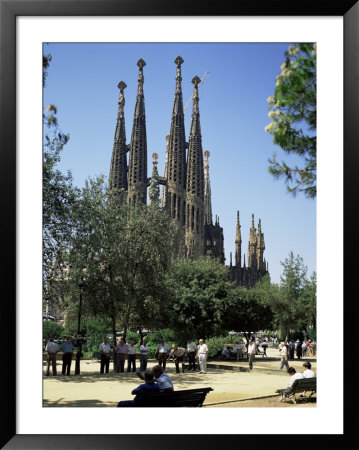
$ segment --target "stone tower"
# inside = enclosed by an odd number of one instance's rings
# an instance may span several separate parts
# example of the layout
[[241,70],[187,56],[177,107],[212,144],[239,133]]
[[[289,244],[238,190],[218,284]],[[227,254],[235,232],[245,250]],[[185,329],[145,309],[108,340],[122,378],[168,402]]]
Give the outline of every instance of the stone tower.
[[186,192],[186,209],[185,236],[186,256],[195,259],[203,255],[204,251],[204,170],[202,144],[200,121],[199,106],[198,86],[201,80],[197,75],[192,80],[194,87],[192,99],[193,103],[187,163]]
[[149,200],[151,205],[159,207],[160,200],[160,196],[159,179],[157,167],[158,161],[158,156],[157,152],[152,154],[153,164],[152,175],[150,180],[149,193]]
[[209,160],[210,153],[207,149],[204,153],[205,158],[204,169],[204,247],[204,254],[208,254],[217,259],[223,264],[225,263],[224,248],[224,243],[223,228],[220,227],[219,220],[216,215],[216,220],[214,226],[212,219],[212,212],[211,189],[209,173]]
[[237,219],[236,228],[235,247],[235,265],[240,267],[241,265],[241,245],[242,241],[241,236],[241,229],[239,217],[239,211],[237,211]]
[[252,214],[252,222],[250,230],[249,242],[248,245],[248,267],[252,269],[256,269],[257,267],[257,240],[256,229],[254,225],[254,214]]
[[208,158],[209,160],[210,153],[207,149],[204,153],[205,158],[204,169],[204,224],[207,225],[212,225],[212,211],[211,192],[211,188],[209,174],[209,163]]
[[166,192],[166,207],[169,211],[170,217],[176,221],[182,234],[182,238],[184,238],[185,212],[186,198],[186,146],[183,105],[181,66],[184,61],[179,55],[174,61],[177,67],[176,72],[176,82],[170,132],[168,140],[168,148],[166,174],[167,181]]
[[257,269],[260,270],[266,270],[266,266],[265,261],[263,258],[264,251],[265,249],[264,234],[262,233],[261,226],[261,219],[259,219],[258,227],[257,232]]
[[130,146],[130,153],[128,175],[128,193],[127,200],[128,204],[135,204],[136,202],[140,202],[146,205],[147,199],[147,147],[146,124],[145,108],[143,86],[144,83],[143,68],[146,64],[144,60],[142,58],[136,63],[139,68],[138,80],[138,84],[131,139]]
[[109,177],[109,188],[118,190],[123,189],[125,197],[128,186],[127,179],[127,159],[126,155],[128,149],[126,143],[125,121],[124,112],[125,101],[124,94],[124,90],[127,86],[122,80],[118,85],[120,91],[118,105],[118,112],[115,132],[113,149]]
[[[109,178],[109,187],[124,192],[119,198],[131,205],[138,202],[147,204],[147,189],[149,185],[150,206],[166,208],[170,219],[177,224],[178,232],[176,236],[175,253],[177,257],[186,257],[195,259],[208,254],[225,264],[224,241],[223,229],[216,214],[213,224],[209,161],[210,153],[207,149],[203,154],[199,107],[199,99],[198,92],[201,81],[196,75],[192,80],[194,86],[192,99],[193,103],[189,141],[186,142],[185,133],[181,67],[184,61],[179,55],[175,60],[176,67],[175,90],[171,120],[170,133],[166,137],[166,153],[164,176],[159,176],[157,168],[158,154],[152,153],[153,162],[152,177],[147,179],[147,144],[145,107],[143,87],[144,82],[143,69],[146,64],[142,58],[137,63],[139,71],[132,132],[130,144],[126,145],[124,109],[125,104],[124,91],[126,85],[122,80],[118,85],[120,92],[116,125]],[[237,212],[234,264],[230,253],[229,279],[237,284],[248,288],[253,287],[258,280],[268,273],[268,262],[264,259],[265,242],[260,218],[256,231],[253,213],[248,245],[247,266],[245,253],[243,256],[243,264],[241,268],[242,250],[242,241],[239,211]],[[162,195],[160,200],[160,186],[162,186]],[[127,164],[127,152],[129,152],[129,160]]]

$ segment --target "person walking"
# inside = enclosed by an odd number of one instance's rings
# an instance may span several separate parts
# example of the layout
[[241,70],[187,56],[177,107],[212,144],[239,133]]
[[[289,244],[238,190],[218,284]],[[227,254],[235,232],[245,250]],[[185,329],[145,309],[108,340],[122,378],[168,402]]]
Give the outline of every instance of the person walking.
[[288,357],[289,354],[288,349],[288,345],[283,342],[281,342],[281,352],[280,350],[281,359],[280,364],[278,368],[280,371],[283,369],[283,366],[286,366],[287,371],[289,370]]
[[132,340],[131,339],[130,344],[127,345],[128,349],[127,353],[128,359],[127,372],[131,372],[131,365],[132,367],[132,372],[136,372],[136,345],[134,340]]
[[267,353],[266,353],[268,345],[266,341],[263,341],[262,346],[261,344],[263,351],[262,358],[266,357],[267,359]]
[[63,361],[62,370],[62,375],[65,375],[70,376],[70,371],[72,360],[73,352],[75,348],[72,342],[72,340],[71,336],[68,336],[66,340],[67,341],[63,343],[60,348],[63,352],[62,361]]
[[249,339],[247,351],[248,357],[248,361],[250,370],[254,369],[253,368],[253,362],[255,357],[256,351],[256,347],[255,342],[251,339]]
[[49,376],[50,366],[51,364],[52,366],[52,372],[55,377],[57,375],[56,358],[57,352],[59,351],[59,347],[57,343],[55,343],[53,338],[50,338],[50,339],[46,346],[45,350],[47,353],[47,367],[46,376]]
[[107,374],[109,373],[110,354],[111,346],[108,342],[108,338],[104,337],[103,341],[100,345],[99,348],[101,361],[100,362],[100,373],[103,374],[105,369]]
[[158,345],[156,353],[158,361],[158,364],[163,367],[164,372],[165,371],[167,358],[169,351],[169,347],[167,343],[166,343],[164,339],[161,339],[160,344]]
[[145,340],[144,339],[142,345],[140,345],[140,372],[145,372],[147,368],[147,364],[149,348],[147,345],[147,341]]
[[124,367],[128,349],[123,337],[121,337],[115,348],[115,367],[116,373],[124,373]]
[[188,364],[188,368],[189,372],[191,370],[195,371],[196,369],[196,344],[190,339],[188,339],[187,344],[187,351],[189,366]]

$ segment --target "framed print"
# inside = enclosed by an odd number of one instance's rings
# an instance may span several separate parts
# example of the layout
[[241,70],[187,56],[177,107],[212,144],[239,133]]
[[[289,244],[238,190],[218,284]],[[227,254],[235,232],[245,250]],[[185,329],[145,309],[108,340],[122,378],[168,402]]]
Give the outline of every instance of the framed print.
[[[343,367],[349,356],[348,346],[343,346],[355,328],[353,304],[348,298],[353,271],[344,271],[344,254],[352,255],[356,244],[354,182],[357,169],[359,74],[358,50],[359,6],[355,0],[334,3],[305,1],[298,4],[281,1],[225,2],[220,5],[201,1],[193,3],[186,0],[177,4],[162,0],[148,1],[143,0],[37,1],[0,0],[1,52],[1,100],[0,104],[1,148],[1,184],[3,195],[3,234],[2,247],[6,262],[2,272],[3,285],[8,287],[3,296],[3,338],[11,343],[3,362],[3,373],[11,376],[4,379],[2,448],[121,448],[128,449],[164,447],[216,448],[224,444],[266,445],[280,435],[292,434],[301,446],[317,435],[328,435],[338,442],[344,437]],[[318,355],[318,403],[316,408],[281,409],[263,408],[202,408],[199,415],[195,408],[178,408],[173,412],[159,410],[121,411],[115,408],[62,408],[44,407],[42,403],[42,376],[37,367],[40,360],[37,351],[41,337],[42,314],[38,312],[42,288],[36,269],[41,263],[41,228],[42,163],[40,150],[42,142],[42,54],[45,43],[106,45],[116,43],[131,45],[196,44],[282,44],[283,48],[294,42],[316,42],[318,46],[318,144],[320,148],[318,178],[317,238],[318,246],[318,327],[323,348]],[[330,389],[324,379],[334,370],[338,378],[338,395],[329,399]],[[290,415],[292,422],[309,420],[305,432],[279,426]],[[85,79],[92,76],[84,67],[77,72]],[[69,79],[76,63],[72,59],[68,69]],[[332,341],[332,351],[325,347],[326,340]],[[131,120],[131,105],[127,113],[129,127]],[[351,420],[347,420],[346,432],[350,431]],[[343,244],[344,230],[349,237]],[[240,66],[244,71],[247,59]]]

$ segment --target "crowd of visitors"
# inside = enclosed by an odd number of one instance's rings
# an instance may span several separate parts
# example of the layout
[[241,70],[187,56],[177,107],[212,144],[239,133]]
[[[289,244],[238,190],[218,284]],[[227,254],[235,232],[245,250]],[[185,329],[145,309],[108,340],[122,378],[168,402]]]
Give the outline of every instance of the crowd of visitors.
[[[186,347],[178,347],[175,343],[170,347],[164,339],[160,340],[155,353],[155,357],[164,374],[167,363],[172,360],[175,365],[176,373],[188,371],[197,371],[202,374],[206,374],[207,368],[208,348],[202,338],[196,343],[189,337]],[[112,349],[114,358],[114,372],[119,373],[125,372],[125,364],[127,360],[127,372],[137,372],[136,360],[139,356],[140,365],[139,372],[144,374],[147,369],[148,354],[150,350],[145,339],[139,347],[139,354],[137,350],[137,345],[133,339],[127,344],[122,336],[113,347],[105,336],[103,340],[99,347],[100,357],[100,374],[109,373],[109,367]],[[226,345],[221,353],[222,359],[240,361],[246,357],[248,361],[249,369],[252,370],[255,355],[261,355],[263,359],[267,357],[267,349],[274,340],[266,338],[261,340],[252,338],[248,340],[244,338],[238,342],[236,347],[230,344]],[[62,360],[62,375],[70,376],[71,365],[73,354],[77,344],[72,342],[70,335],[60,347],[54,340],[50,339],[45,348],[47,355],[47,364],[46,375],[50,375],[50,366],[54,375],[57,375],[56,364],[56,356],[59,351],[63,351]],[[289,342],[281,342],[278,347],[280,355],[280,363],[278,368],[280,372],[285,366],[287,371],[290,369],[288,361],[298,358],[316,354],[316,343],[308,339],[301,342],[298,338],[295,342],[292,338]]]

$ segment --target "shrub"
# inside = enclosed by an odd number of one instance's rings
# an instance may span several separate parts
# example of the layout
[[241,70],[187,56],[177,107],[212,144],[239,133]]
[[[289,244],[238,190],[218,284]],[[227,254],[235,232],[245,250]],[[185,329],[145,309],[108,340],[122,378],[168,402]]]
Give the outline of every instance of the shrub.
[[222,352],[226,344],[233,344],[233,348],[236,348],[236,346],[239,341],[243,342],[243,339],[237,336],[231,336],[227,336],[213,337],[206,340],[206,344],[208,348],[208,356],[211,357],[217,357],[219,352]]

